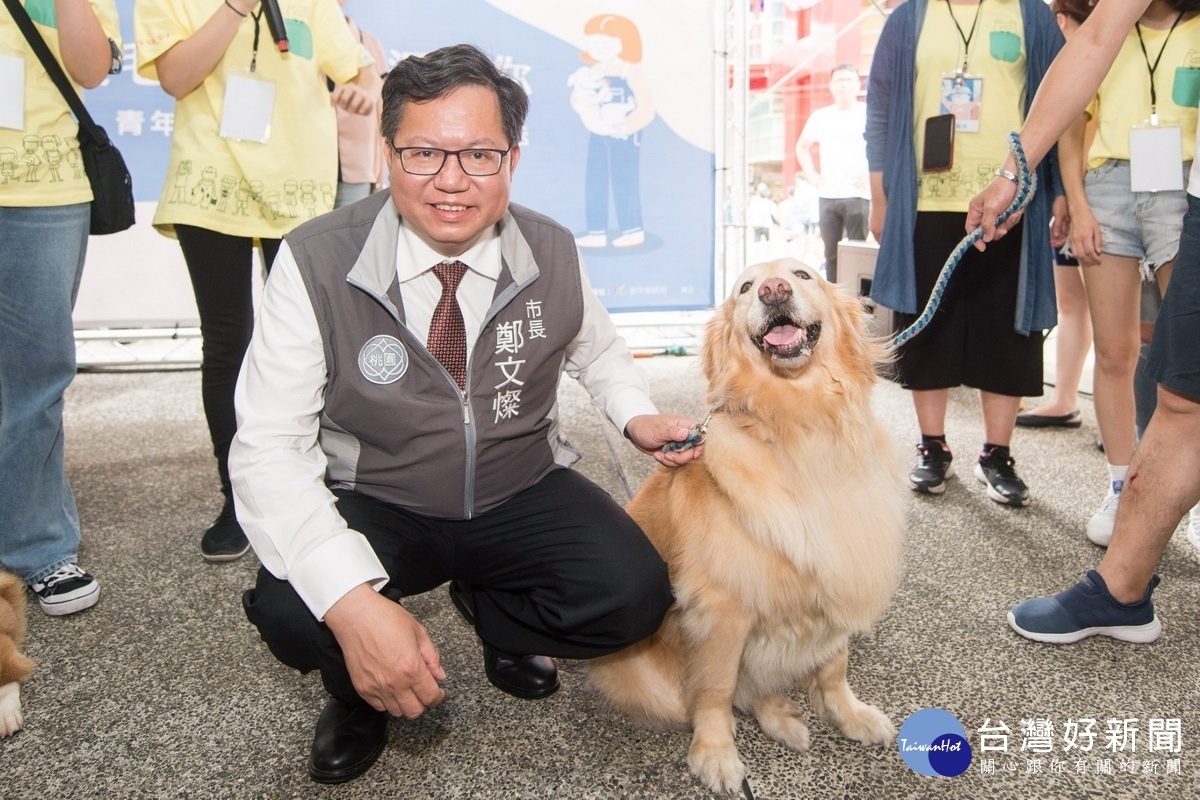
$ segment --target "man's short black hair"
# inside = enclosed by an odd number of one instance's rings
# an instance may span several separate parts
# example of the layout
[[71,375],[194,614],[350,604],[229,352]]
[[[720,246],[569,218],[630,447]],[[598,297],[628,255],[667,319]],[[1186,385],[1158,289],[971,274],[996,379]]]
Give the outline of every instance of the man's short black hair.
[[477,47],[465,43],[438,49],[423,56],[409,56],[397,64],[388,74],[382,89],[381,133],[391,143],[397,130],[406,104],[427,102],[441,97],[463,86],[480,86],[493,90],[498,98],[503,127],[510,147],[519,143],[528,107],[528,97],[520,85],[504,73]]

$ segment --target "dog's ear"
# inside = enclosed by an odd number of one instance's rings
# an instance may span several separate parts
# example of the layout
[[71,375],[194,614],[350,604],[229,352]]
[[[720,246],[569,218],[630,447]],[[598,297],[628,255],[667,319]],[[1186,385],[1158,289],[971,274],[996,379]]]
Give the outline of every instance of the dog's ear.
[[714,312],[707,323],[701,355],[701,369],[708,388],[707,401],[711,407],[724,406],[728,401],[727,391],[730,380],[729,371],[735,369],[735,363],[741,359],[736,351],[740,344],[739,339],[746,333],[737,326],[738,312],[738,295],[730,295]]
[[838,338],[844,345],[844,353],[865,373],[875,371],[894,360],[894,356],[887,344],[888,339],[870,336],[867,329],[868,315],[860,300],[839,289],[834,285],[828,286],[834,314],[842,335]]
[[734,297],[730,297],[717,307],[707,323],[701,353],[701,365],[702,373],[710,385],[719,368],[727,360],[729,343],[726,338],[732,330]]

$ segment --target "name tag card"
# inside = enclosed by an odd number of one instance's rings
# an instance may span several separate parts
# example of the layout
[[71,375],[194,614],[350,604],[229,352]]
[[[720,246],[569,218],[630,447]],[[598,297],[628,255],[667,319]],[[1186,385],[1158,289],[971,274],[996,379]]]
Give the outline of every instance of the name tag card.
[[944,74],[941,81],[940,114],[952,114],[955,118],[955,131],[961,133],[972,133],[979,132],[981,124],[983,77],[962,73]]
[[1130,132],[1131,174],[1131,192],[1150,192],[1180,190],[1184,188],[1183,178],[1181,128],[1173,126],[1148,126],[1131,128]]
[[220,136],[226,139],[263,143],[269,140],[275,95],[274,83],[246,76],[233,75],[227,81],[221,120]]
[[0,127],[24,131],[24,59],[9,55],[0,54]]

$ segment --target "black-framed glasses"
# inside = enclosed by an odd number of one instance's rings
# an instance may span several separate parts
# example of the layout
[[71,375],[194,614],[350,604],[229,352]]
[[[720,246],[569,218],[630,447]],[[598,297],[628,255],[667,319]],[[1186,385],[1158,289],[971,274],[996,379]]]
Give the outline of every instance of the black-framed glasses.
[[428,147],[398,147],[393,144],[392,148],[398,154],[403,171],[420,176],[430,176],[438,174],[443,167],[448,156],[456,156],[463,172],[471,177],[481,177],[495,175],[500,171],[505,156],[511,151],[511,147],[504,150],[485,148],[476,148],[452,151]]

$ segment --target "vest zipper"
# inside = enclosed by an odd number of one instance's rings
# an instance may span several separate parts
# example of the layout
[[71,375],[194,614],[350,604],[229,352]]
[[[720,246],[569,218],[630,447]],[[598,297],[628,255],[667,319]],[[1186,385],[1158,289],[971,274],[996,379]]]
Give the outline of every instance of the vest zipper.
[[[476,438],[471,419],[469,393],[468,389],[462,389],[460,393],[460,399],[462,404],[466,454],[464,493],[464,519],[473,519],[474,494],[476,459]],[[470,379],[468,375],[468,385]]]

